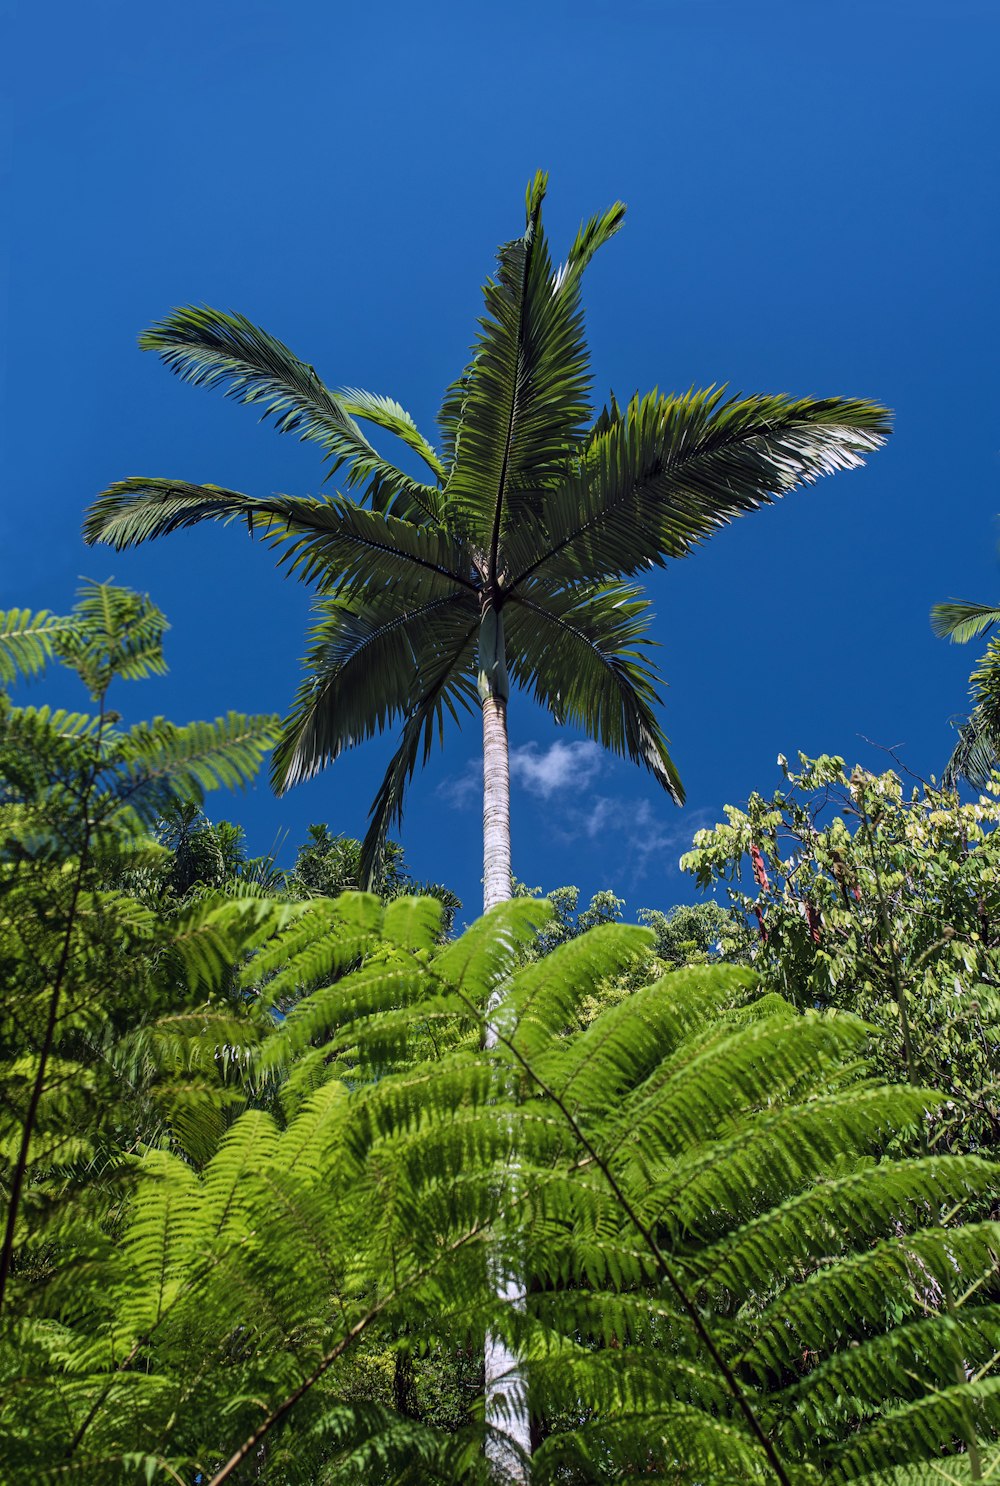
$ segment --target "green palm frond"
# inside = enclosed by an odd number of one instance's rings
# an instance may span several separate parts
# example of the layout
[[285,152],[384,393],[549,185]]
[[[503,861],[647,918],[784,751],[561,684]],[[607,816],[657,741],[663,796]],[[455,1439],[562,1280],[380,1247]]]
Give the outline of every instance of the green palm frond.
[[970,698],[972,706],[969,716],[960,726],[958,740],[943,773],[943,784],[954,789],[961,778],[977,788],[984,788],[1000,764],[1000,637],[993,636],[970,678]]
[[601,581],[611,570],[624,577],[689,553],[692,547],[734,518],[831,472],[861,466],[864,454],[881,447],[889,430],[888,413],[874,404],[847,399],[795,400],[780,396],[725,399],[724,388],[666,398],[653,394],[632,401],[624,418],[592,442],[582,469],[545,497],[543,517],[510,534],[506,552],[512,587],[531,574],[568,582]]
[[354,412],[396,434],[427,461],[437,478],[441,473],[440,464],[408,415],[394,402],[352,388],[343,399],[323,385],[313,367],[299,360],[286,346],[242,316],[195,305],[180,308],[140,336],[140,348],[155,351],[171,370],[191,384],[225,388],[227,395],[245,403],[263,405],[262,417],[272,417],[279,432],[297,433],[300,440],[318,443],[325,451],[331,474],[346,466],[349,487],[370,482],[369,493],[375,503],[412,505],[427,515],[437,515],[439,507],[435,487],[424,486],[379,457],[354,420]]
[[319,500],[281,496],[257,498],[209,485],[136,477],[114,484],[92,505],[83,531],[87,542],[106,541],[120,550],[211,519],[226,524],[244,517],[252,535],[259,532],[270,545],[284,548],[282,559],[300,578],[327,586],[404,584],[410,593],[415,583],[433,583],[438,578],[451,587],[473,588],[470,560],[461,545],[441,529],[421,527],[397,517],[366,510],[342,496]]
[[474,678],[468,673],[479,626],[478,617],[467,629],[462,646],[455,655],[445,658],[436,669],[423,677],[424,690],[405,722],[397,749],[386,770],[370,811],[370,823],[362,844],[360,864],[362,885],[367,886],[376,880],[381,864],[389,829],[402,819],[404,792],[421,756],[426,764],[436,736],[443,744],[445,708],[454,721],[459,721],[458,708],[468,711],[476,707],[479,701]]
[[634,586],[623,584],[581,584],[553,591],[542,584],[524,584],[504,609],[512,675],[560,722],[570,722],[587,730],[602,746],[649,769],[677,804],[683,803],[684,791],[653,709],[659,703],[657,671],[646,655],[648,603]]
[[446,478],[446,468],[431,444],[424,438],[410,414],[394,399],[370,393],[362,389],[348,387],[339,389],[335,396],[350,416],[369,421],[398,437],[419,455],[439,480]]
[[557,287],[561,287],[571,276],[581,276],[597,251],[609,241],[624,225],[626,206],[621,202],[615,202],[612,207],[582,223],[575,239],[569,250],[566,263],[556,276]]
[[965,643],[986,633],[1000,622],[1000,608],[962,601],[950,601],[933,606],[930,621],[934,634],[941,638],[949,638],[955,643]]
[[460,666],[463,653],[471,667],[471,638],[479,624],[478,604],[463,591],[404,606],[397,592],[384,590],[369,602],[338,596],[318,604],[319,619],[311,634],[312,646],[305,660],[306,673],[274,757],[274,779],[279,790],[314,775],[346,749],[388,728],[418,707],[427,675],[436,671],[443,662]]
[[455,460],[445,495],[481,548],[490,553],[490,572],[496,573],[500,536],[524,511],[537,509],[541,492],[564,475],[583,434],[589,412],[590,374],[579,301],[579,280],[585,260],[611,233],[606,222],[590,225],[578,243],[570,271],[556,276],[540,220],[547,179],[539,174],[528,191],[526,235],[500,248],[498,278],[485,286],[486,314],[462,390],[460,421],[455,436]]

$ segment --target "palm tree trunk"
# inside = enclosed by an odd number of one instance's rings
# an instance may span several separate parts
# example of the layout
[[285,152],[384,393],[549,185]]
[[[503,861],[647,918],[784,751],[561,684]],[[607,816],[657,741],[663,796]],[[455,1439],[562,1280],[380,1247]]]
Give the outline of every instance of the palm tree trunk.
[[483,822],[484,832],[484,912],[511,897],[510,803],[509,798],[509,758],[505,700],[489,693],[482,701],[483,725],[484,792]]
[[[484,911],[512,897],[509,792],[509,754],[506,716],[507,700],[488,690],[482,699],[484,766]],[[531,1454],[530,1422],[524,1385],[517,1358],[498,1337],[488,1333],[485,1343],[485,1404],[487,1425],[494,1431],[487,1442],[486,1456],[498,1478],[513,1483],[527,1483],[531,1475],[523,1460]],[[515,1276],[498,1272],[495,1277],[498,1297],[513,1306],[524,1305],[524,1288]],[[487,1050],[496,1044],[496,1032],[487,1024],[485,1043]]]

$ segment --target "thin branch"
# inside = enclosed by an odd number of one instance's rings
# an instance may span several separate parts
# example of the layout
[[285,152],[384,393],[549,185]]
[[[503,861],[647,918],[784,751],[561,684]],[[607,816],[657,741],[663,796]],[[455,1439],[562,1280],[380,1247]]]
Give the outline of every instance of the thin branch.
[[[686,1292],[651,1230],[641,1218],[608,1165],[562,1099],[537,1073],[508,1036],[493,1022],[492,1027],[497,1043],[507,1048],[527,1075],[561,1113],[577,1141],[600,1170],[620,1207],[648,1247],[661,1274],[683,1308],[758,1443],[781,1486],[792,1486],[791,1479],[773,1443],[765,1431],[735,1374],[723,1357],[697,1308]],[[459,987],[452,987],[477,1018],[488,1021],[488,1013],[484,1014]]]

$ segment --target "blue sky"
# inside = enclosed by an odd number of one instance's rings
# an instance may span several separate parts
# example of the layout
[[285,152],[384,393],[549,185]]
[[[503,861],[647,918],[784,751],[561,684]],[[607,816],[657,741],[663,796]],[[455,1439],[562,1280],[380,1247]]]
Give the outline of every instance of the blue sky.
[[[926,614],[944,596],[998,601],[996,179],[1000,16],[994,0],[840,0],[638,0],[357,6],[299,0],[176,0],[168,6],[0,4],[7,72],[0,137],[5,202],[0,606],[69,608],[80,574],[146,589],[170,616],[169,676],[121,695],[130,716],[286,710],[297,684],[309,602],[238,529],[198,529],[130,554],[85,549],[78,535],[83,507],[108,482],[132,474],[176,476],[260,493],[317,491],[322,473],[315,453],[256,424],[252,411],[180,383],[135,345],[137,332],[176,305],[194,301],[240,310],[286,341],[332,385],[359,385],[397,397],[429,432],[442,390],[463,364],[496,243],[522,230],[524,184],[539,166],[551,173],[545,221],[556,253],[587,215],[621,197],[630,207],[625,229],[589,269],[585,295],[597,394],[728,382],[735,390],[873,396],[896,409],[896,435],[863,472],[838,476],[737,523],[649,584],[667,691],[662,715],[690,801],[680,812],[641,774],[552,725],[526,697],[512,701],[514,869],[531,884],[615,888],[631,905],[664,906],[695,895],[676,865],[695,828],[720,818],[722,805],[777,786],[776,754],[829,751],[881,767],[889,745],[919,774],[941,769],[975,654],[933,639]],[[413,784],[402,837],[412,870],[452,885],[475,912],[482,866],[474,721]],[[392,745],[386,739],[359,750],[279,802],[262,783],[243,799],[214,798],[211,811],[241,820],[256,851],[284,838],[286,860],[312,820],[358,836]],[[70,682],[50,682],[48,694],[70,699]]]

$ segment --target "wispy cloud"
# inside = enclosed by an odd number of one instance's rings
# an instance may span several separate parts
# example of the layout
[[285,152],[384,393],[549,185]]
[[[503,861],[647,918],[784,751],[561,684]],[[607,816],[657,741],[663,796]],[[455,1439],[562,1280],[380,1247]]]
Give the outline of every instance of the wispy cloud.
[[559,791],[571,788],[575,790],[587,785],[601,769],[603,752],[597,743],[586,740],[570,742],[556,741],[544,750],[536,743],[529,743],[510,751],[511,778],[531,793],[546,800]]
[[[587,740],[567,742],[558,740],[545,748],[534,742],[512,749],[510,753],[510,771],[512,782],[524,788],[529,793],[548,801],[561,792],[577,791],[589,785],[602,767],[604,755],[598,744]],[[455,808],[464,809],[479,799],[482,791],[483,774],[482,761],[470,760],[462,772],[438,785],[437,793]]]
[[483,782],[483,768],[481,760],[471,759],[461,773],[441,782],[437,787],[436,793],[446,800],[448,804],[457,809],[464,809],[475,801],[481,798]]
[[695,832],[711,822],[710,812],[698,811],[673,816],[673,806],[656,807],[650,800],[597,795],[591,798],[584,808],[572,810],[559,824],[557,832],[567,840],[586,838],[591,841],[600,841],[607,868],[621,885],[633,885],[653,871],[674,873],[680,855],[689,849]]

